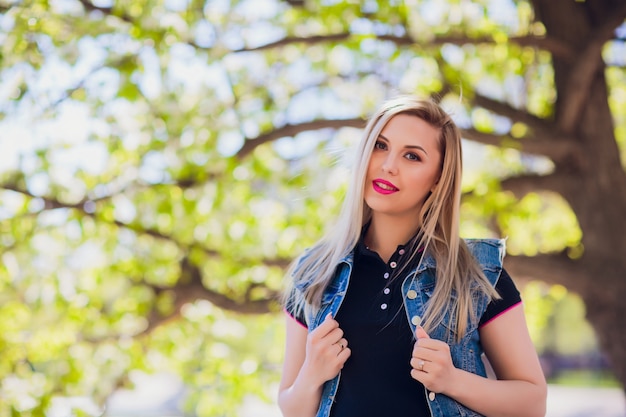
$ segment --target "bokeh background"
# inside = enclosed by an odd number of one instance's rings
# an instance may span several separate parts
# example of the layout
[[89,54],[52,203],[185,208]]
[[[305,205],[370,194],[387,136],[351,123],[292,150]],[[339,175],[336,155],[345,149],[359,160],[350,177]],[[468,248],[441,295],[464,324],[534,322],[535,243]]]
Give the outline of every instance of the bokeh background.
[[574,416],[624,416],[626,287],[626,8],[624,0],[402,0],[130,0],[0,0],[0,416],[202,416],[278,416],[275,399],[283,352],[284,319],[278,299],[288,263],[321,236],[344,194],[353,148],[365,120],[384,99],[402,93],[430,96],[453,114],[464,135],[463,237],[508,237],[507,267],[522,293],[529,326],[550,385],[551,415],[557,416],[556,401],[569,404]]

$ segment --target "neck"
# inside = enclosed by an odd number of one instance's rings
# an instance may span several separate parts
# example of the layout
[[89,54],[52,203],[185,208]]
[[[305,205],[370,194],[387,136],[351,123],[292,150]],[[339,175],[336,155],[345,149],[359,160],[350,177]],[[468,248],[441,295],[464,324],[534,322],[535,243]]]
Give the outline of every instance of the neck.
[[407,220],[407,219],[388,216],[374,216],[365,236],[365,244],[371,250],[377,252],[380,257],[386,262],[389,260],[399,245],[407,243],[415,234],[419,228],[419,224],[418,220],[414,219]]

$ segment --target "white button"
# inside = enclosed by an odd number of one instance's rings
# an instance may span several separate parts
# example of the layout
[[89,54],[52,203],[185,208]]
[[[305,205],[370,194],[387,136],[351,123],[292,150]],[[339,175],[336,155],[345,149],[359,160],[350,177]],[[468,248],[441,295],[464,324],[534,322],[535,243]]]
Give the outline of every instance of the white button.
[[381,309],[384,310],[388,308],[386,307],[388,307],[386,303],[382,303],[384,304],[381,304]]
[[391,262],[390,265],[391,268],[396,268],[397,264],[395,261],[393,262]]
[[390,278],[389,277],[389,273],[386,273],[382,276],[386,279]]
[[385,288],[383,292],[385,293],[383,294],[388,294],[390,293],[390,289],[389,288]]
[[407,293],[407,298],[412,299],[418,298],[417,297],[417,292],[414,290],[409,290]]
[[434,401],[436,396],[436,394],[435,393],[431,391],[428,396],[430,400],[430,401]]
[[404,249],[400,249],[399,252],[400,255],[404,255],[405,251]]
[[421,317],[416,315],[417,316],[413,316],[411,319],[412,324],[416,325],[416,326],[420,325],[421,321]]

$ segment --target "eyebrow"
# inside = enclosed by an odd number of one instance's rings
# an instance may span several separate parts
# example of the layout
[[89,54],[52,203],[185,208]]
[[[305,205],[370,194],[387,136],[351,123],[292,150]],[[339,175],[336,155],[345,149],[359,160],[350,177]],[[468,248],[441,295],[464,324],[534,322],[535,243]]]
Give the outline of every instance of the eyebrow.
[[[408,145],[404,147],[410,149],[416,149],[420,150],[425,154],[428,156],[428,154],[424,148],[418,145]],[[389,142],[389,139],[384,136],[385,135],[379,134],[379,137],[383,139],[388,142]]]

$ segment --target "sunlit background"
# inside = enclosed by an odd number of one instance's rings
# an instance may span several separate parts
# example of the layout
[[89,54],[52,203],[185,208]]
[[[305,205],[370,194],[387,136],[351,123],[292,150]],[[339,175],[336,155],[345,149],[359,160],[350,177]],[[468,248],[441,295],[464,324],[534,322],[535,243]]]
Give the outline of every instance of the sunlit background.
[[[526,145],[540,135],[538,118],[552,124],[558,95],[553,59],[573,52],[553,39],[532,4],[548,8],[549,0],[420,1],[144,0],[121,2],[102,0],[0,0],[0,416],[164,416],[280,416],[275,401],[283,353],[284,319],[278,299],[286,266],[300,251],[315,242],[338,209],[350,169],[352,150],[366,118],[386,98],[402,92],[437,97],[464,130],[464,190],[462,235],[468,237],[508,236],[508,257],[514,259],[561,252],[574,262],[585,253],[579,215],[559,192],[542,192],[540,184],[521,196],[509,191],[502,180],[513,176],[546,176],[555,171],[554,151]],[[510,271],[522,293],[528,323],[550,385],[549,416],[625,416],[624,387],[587,316],[586,304],[561,276],[536,275],[514,263]],[[598,140],[612,142],[626,173],[626,9],[613,5],[619,19],[601,49],[614,131]],[[623,262],[612,267],[624,276]]]

